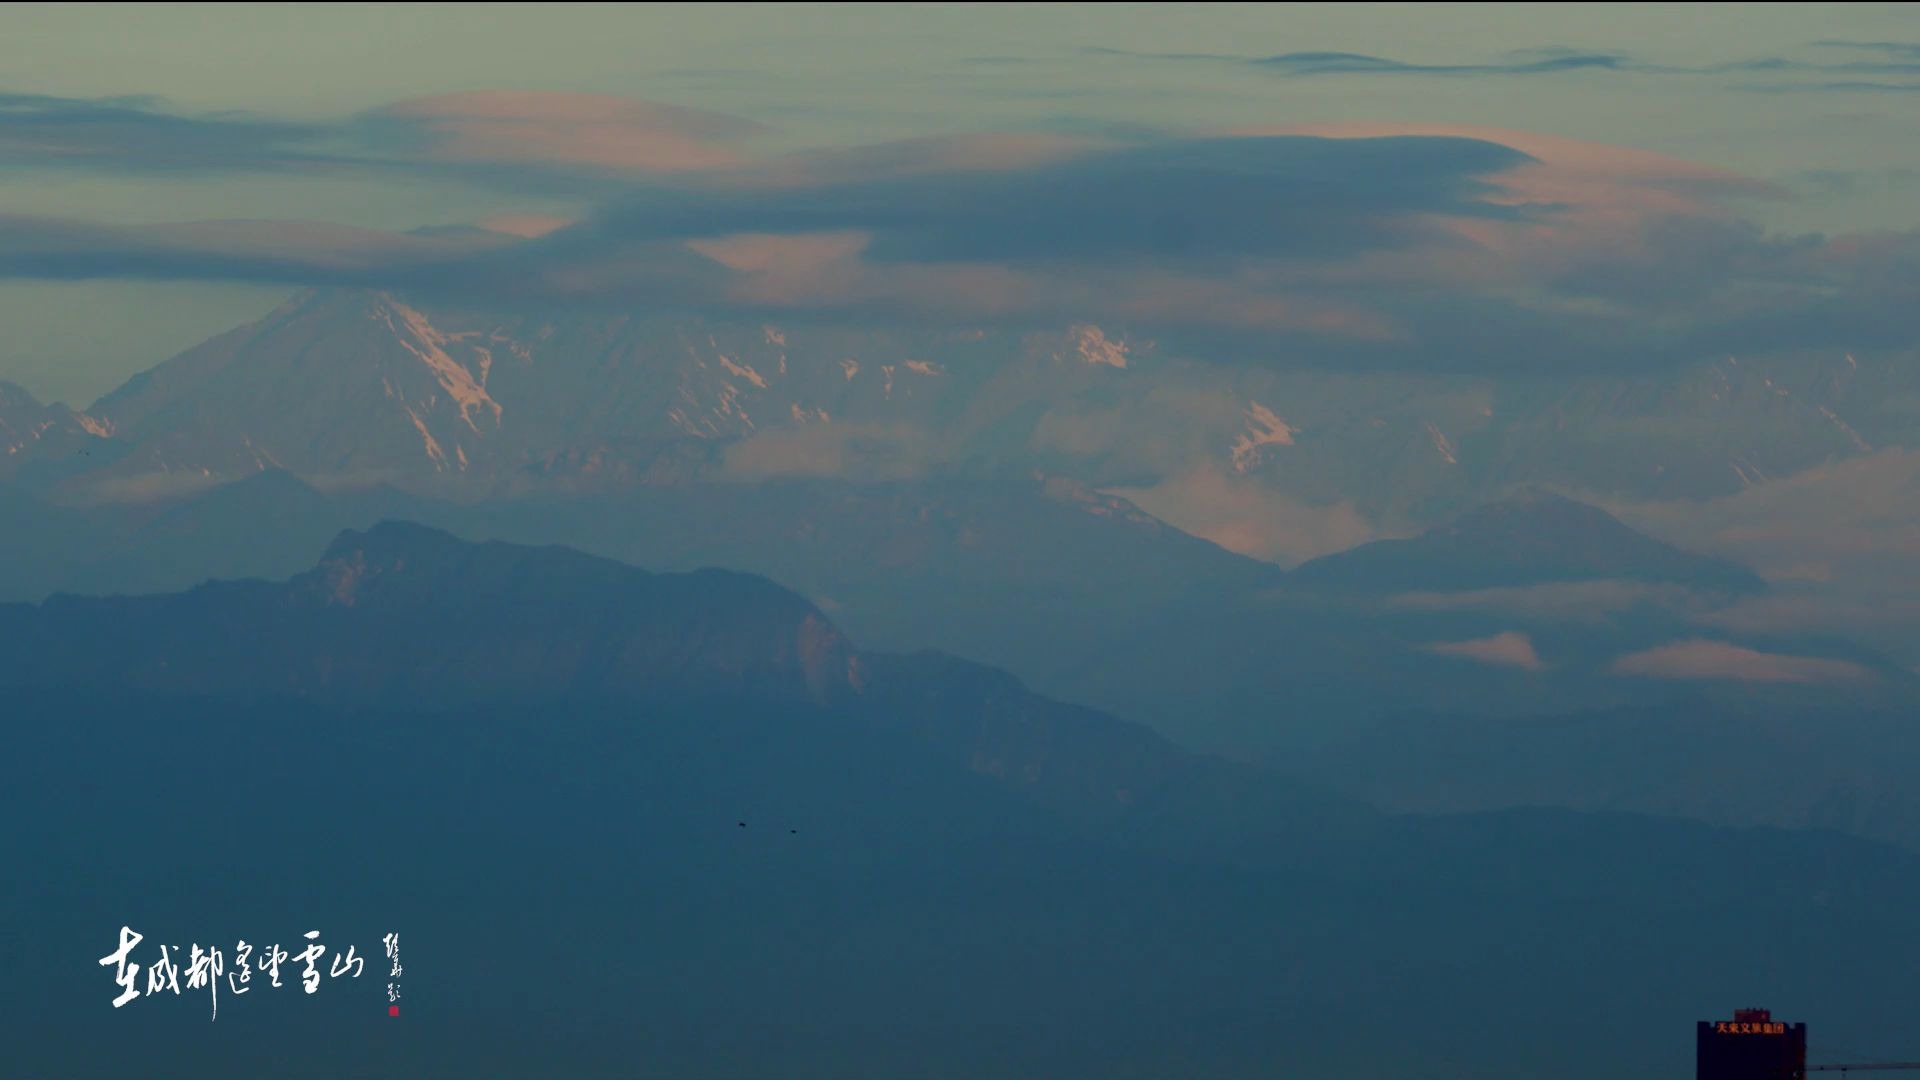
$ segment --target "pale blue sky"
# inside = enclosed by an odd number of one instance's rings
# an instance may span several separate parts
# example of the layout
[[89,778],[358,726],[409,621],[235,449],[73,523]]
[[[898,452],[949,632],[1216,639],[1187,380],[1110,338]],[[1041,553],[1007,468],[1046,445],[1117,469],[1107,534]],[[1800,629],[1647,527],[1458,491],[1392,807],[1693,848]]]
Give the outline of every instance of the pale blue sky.
[[[1490,125],[1648,149],[1770,181],[1795,196],[1758,203],[1749,213],[1764,226],[1802,231],[1913,229],[1920,215],[1920,53],[1841,47],[1820,42],[1920,43],[1920,5],[1265,5],[607,7],[383,6],[12,5],[0,10],[0,93],[79,99],[140,95],[165,112],[197,117],[237,110],[267,118],[337,122],[393,102],[432,94],[493,89],[588,92],[675,104],[750,118],[774,129],[761,143],[768,151],[981,131],[1071,131],[1119,124],[1181,129],[1359,120]],[[577,214],[585,208],[561,195],[532,197],[441,177],[292,172],[165,175],[22,161],[0,168],[0,213],[127,224],[241,218],[308,220],[398,230],[511,213]],[[199,338],[273,306],[286,287],[191,283],[13,281],[0,285],[0,376],[78,405]],[[1473,66],[1474,72],[1396,71],[1303,75],[1251,62],[1264,56],[1348,52],[1426,67]],[[1495,70],[1556,55],[1556,50],[1625,58],[1622,65],[1532,75]]]

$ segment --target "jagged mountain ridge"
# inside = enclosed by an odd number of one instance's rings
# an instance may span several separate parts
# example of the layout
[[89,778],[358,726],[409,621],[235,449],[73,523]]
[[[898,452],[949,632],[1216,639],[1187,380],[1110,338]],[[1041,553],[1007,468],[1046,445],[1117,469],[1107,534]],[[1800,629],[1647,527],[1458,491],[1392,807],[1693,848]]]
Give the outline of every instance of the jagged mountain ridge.
[[[38,471],[53,475],[106,462],[111,428],[90,414],[77,412],[61,404],[43,404],[21,386],[0,379],[0,478]],[[95,450],[100,452],[99,462],[92,461]]]
[[103,438],[91,462],[53,445],[13,454],[0,475],[18,474],[24,460],[56,461],[81,489],[127,492],[285,468],[311,480],[397,483],[412,489],[485,494],[534,490],[605,490],[704,478],[773,475],[905,475],[935,465],[977,460],[1045,469],[1103,489],[1176,482],[1199,469],[1316,505],[1350,502],[1387,528],[1423,527],[1521,483],[1633,498],[1698,498],[1730,493],[1815,465],[1910,442],[1920,411],[1911,364],[1892,356],[1719,358],[1661,372],[1577,373],[1518,381],[1460,375],[1319,370],[1300,357],[1199,356],[1116,329],[1074,324],[1033,331],[726,322],[670,311],[470,311],[379,292],[325,290],[302,294],[257,323],[225,333],[134,378],[73,419]]
[[930,651],[908,656],[861,652],[812,602],[759,576],[714,569],[660,575],[558,546],[466,542],[435,529],[406,522],[383,522],[367,530],[341,532],[314,567],[285,581],[214,581],[180,593],[107,597],[53,596],[41,604],[0,604],[0,687],[39,691],[101,687],[169,698],[312,701],[330,705],[374,706],[393,701],[440,709],[545,701],[622,702],[638,709],[745,705],[831,716],[915,736],[972,769],[1077,817],[1117,812],[1184,784],[1249,783],[1235,768],[1190,756],[1141,726],[1036,695],[1005,673]]
[[411,700],[461,702],[501,697],[662,695],[732,686],[740,693],[819,703],[845,695],[857,685],[853,648],[811,604],[761,578],[715,570],[657,576],[565,549],[465,543],[426,527],[388,521],[367,531],[342,533],[313,568],[284,582],[214,581],[179,594],[97,598],[57,595],[38,606],[12,605],[0,610],[0,631],[9,641],[0,681],[20,685],[107,683],[145,691],[191,694],[280,694],[354,700],[401,693]]
[[234,330],[174,358],[102,398],[89,412],[137,450],[115,468],[121,473],[198,471],[228,477],[281,466],[304,476],[382,476],[415,483],[464,477],[483,490],[547,483],[622,486],[682,475],[677,462],[711,463],[716,447],[770,430],[906,425],[923,432],[955,428],[957,439],[1000,420],[996,396],[1016,409],[1023,394],[995,389],[996,359],[1010,351],[1031,361],[1022,376],[1046,383],[1022,392],[1046,395],[1111,368],[1116,346],[1089,327],[1047,342],[972,332],[900,334],[814,330],[793,340],[776,325],[718,325],[696,318],[575,311],[532,315],[421,309],[390,293],[318,291],[296,298],[258,323]]

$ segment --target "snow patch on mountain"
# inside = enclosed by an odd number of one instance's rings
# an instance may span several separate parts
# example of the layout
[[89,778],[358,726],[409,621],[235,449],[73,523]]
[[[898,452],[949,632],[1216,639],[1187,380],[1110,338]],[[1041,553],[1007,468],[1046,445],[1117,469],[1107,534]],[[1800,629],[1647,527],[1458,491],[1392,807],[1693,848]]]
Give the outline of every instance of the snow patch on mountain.
[[718,354],[718,361],[724,370],[735,377],[744,379],[759,389],[767,389],[769,384],[766,378],[750,365],[737,363],[731,358],[723,354]]
[[81,428],[98,438],[109,438],[113,437],[115,429],[111,420],[96,418],[84,413],[75,413],[74,418]]
[[440,445],[419,415],[409,406],[404,410],[422,439],[424,451],[429,459],[434,463],[436,471],[445,471],[448,466],[448,459]]
[[1273,445],[1293,445],[1298,430],[1287,423],[1267,407],[1256,401],[1249,401],[1249,407],[1243,412],[1248,422],[1247,429],[1237,437],[1230,449],[1234,472],[1244,474],[1259,463],[1261,447]]
[[477,434],[480,430],[474,419],[476,413],[489,415],[494,425],[499,423],[502,407],[489,396],[484,385],[485,367],[479,377],[451,357],[444,347],[454,339],[436,329],[423,313],[383,294],[381,305],[375,309],[375,316],[383,320],[399,344],[426,366],[440,386],[456,404],[463,420]]
[[1829,407],[1825,405],[1819,405],[1818,410],[1826,419],[1847,436],[1856,449],[1863,453],[1871,453],[1872,447],[1858,433],[1855,429],[1840,417]]
[[1127,368],[1128,349],[1125,343],[1108,338],[1099,327],[1091,325],[1077,325],[1070,328],[1069,332],[1073,337],[1078,354],[1090,366],[1108,366],[1121,369]]
[[284,467],[282,463],[268,450],[255,444],[249,435],[242,434],[242,441],[246,452],[252,455],[255,471],[265,471]]

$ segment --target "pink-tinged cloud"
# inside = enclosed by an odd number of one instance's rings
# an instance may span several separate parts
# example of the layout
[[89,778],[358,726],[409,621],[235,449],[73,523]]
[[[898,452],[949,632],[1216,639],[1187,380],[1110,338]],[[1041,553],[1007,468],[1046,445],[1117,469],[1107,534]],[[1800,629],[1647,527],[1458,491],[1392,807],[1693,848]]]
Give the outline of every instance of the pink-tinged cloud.
[[1130,500],[1148,513],[1236,553],[1287,565],[1356,546],[1375,537],[1372,528],[1350,503],[1318,506],[1291,499],[1258,482],[1208,462],[1148,487],[1114,488],[1111,493]]
[[993,264],[910,264],[876,267],[860,258],[872,238],[862,230],[825,233],[787,234],[737,234],[691,241],[685,247],[734,273],[724,290],[727,302],[786,309],[855,309],[878,305],[925,315],[1005,317],[1028,311],[1038,286],[1017,270]]
[[1438,123],[1338,122],[1330,123],[1235,129],[1228,134],[1241,137],[1291,135],[1341,139],[1400,137],[1465,138],[1502,145],[1532,158],[1484,178],[1496,189],[1481,200],[1490,205],[1533,209],[1538,212],[1518,220],[1449,216],[1424,217],[1420,223],[1463,244],[1410,244],[1334,267],[1326,280],[1373,284],[1435,282],[1484,287],[1527,283],[1596,263],[1652,262],[1662,257],[1662,229],[1677,218],[1732,224],[1738,219],[1728,205],[1730,198],[1779,197],[1778,188],[1724,169],[1640,149],[1504,128]]
[[[520,186],[531,171],[619,181],[624,191],[571,222],[532,213],[485,220],[473,236],[360,234],[305,225],[190,226],[172,235],[87,226],[23,231],[0,219],[0,277],[139,277],[339,284],[619,303],[688,303],[716,309],[800,309],[847,318],[1126,323],[1164,334],[1228,332],[1258,343],[1258,355],[1470,366],[1491,362],[1570,366],[1741,348],[1740,338],[1767,341],[1869,331],[1884,339],[1906,333],[1914,237],[1778,238],[1729,213],[1725,199],[1762,190],[1726,171],[1641,151],[1524,132],[1449,125],[1351,124],[1130,139],[1024,134],[929,139],[770,158],[748,156],[752,122],[613,97],[484,91],[401,102],[339,130],[336,137],[381,136],[377,164]],[[1396,176],[1381,192],[1357,182],[1385,168]],[[1385,145],[1308,143],[1414,135]]]
[[491,216],[475,223],[478,227],[489,231],[532,240],[577,223],[576,219],[542,214],[510,214]]
[[615,172],[654,173],[729,167],[742,162],[738,141],[766,130],[752,121],[726,115],[611,96],[529,91],[478,91],[415,99],[388,106],[373,114],[376,120],[399,122],[415,128],[426,143],[423,151],[430,157],[452,162],[526,164],[584,167]]
[[896,140],[872,145],[804,151],[761,161],[748,170],[727,177],[730,182],[777,187],[801,187],[875,180],[923,174],[1010,171],[1047,166],[1122,145],[1111,139],[1043,133],[983,133]]
[[1704,680],[1791,684],[1814,684],[1863,681],[1872,677],[1870,672],[1859,665],[1845,661],[1763,652],[1723,642],[1693,638],[1622,656],[1611,666],[1615,674],[1675,680]]
[[830,233],[775,234],[768,233],[740,234],[690,241],[687,247],[734,271],[747,275],[800,276],[817,274],[831,264],[843,263],[857,256],[871,240],[865,232],[846,231]]
[[1400,333],[1388,318],[1354,303],[1273,292],[1260,277],[1186,275],[1152,270],[1079,268],[1072,274],[1048,273],[988,262],[874,263],[862,258],[873,238],[864,231],[796,234],[740,234],[690,241],[685,246],[736,274],[725,295],[732,302],[782,308],[855,309],[877,305],[939,318],[1010,318],[1073,310],[1096,317],[1155,322],[1173,321],[1250,330],[1288,331],[1370,342],[1398,340]]
[[1468,138],[1506,146],[1532,158],[1491,178],[1510,193],[1490,200],[1507,203],[1536,202],[1570,203],[1576,206],[1625,206],[1697,213],[1716,209],[1717,199],[1732,195],[1778,196],[1776,187],[1725,169],[1636,148],[1587,141],[1541,133],[1485,126],[1431,123],[1337,122],[1235,130],[1232,135],[1296,135],[1344,139],[1399,137]]
[[1435,643],[1422,646],[1423,651],[1492,665],[1516,667],[1531,671],[1540,669],[1542,664],[1530,639],[1526,634],[1509,631],[1484,638]]

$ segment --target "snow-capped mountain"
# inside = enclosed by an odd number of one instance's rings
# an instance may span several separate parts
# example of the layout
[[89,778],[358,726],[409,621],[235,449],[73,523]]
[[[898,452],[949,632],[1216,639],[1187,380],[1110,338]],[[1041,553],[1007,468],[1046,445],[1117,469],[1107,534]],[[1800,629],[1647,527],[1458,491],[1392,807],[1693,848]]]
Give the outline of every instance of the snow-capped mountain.
[[[1137,492],[1146,508],[1251,555],[1279,557],[1234,521],[1208,532],[1213,505],[1348,507],[1372,534],[1415,531],[1524,484],[1618,499],[1698,499],[1730,494],[1812,466],[1909,443],[1920,428],[1920,391],[1910,365],[1897,355],[1725,357],[1656,372],[1515,379],[1403,372],[1339,372],[1252,357],[1190,356],[1174,345],[1084,323],[1034,330],[724,322],[685,313],[570,309],[514,312],[463,310],[386,293],[339,290],[304,293],[260,321],[223,334],[141,374],[82,413],[35,404],[17,389],[0,390],[0,442],[7,473],[110,494],[159,494],[281,468],[320,483],[391,483],[416,492],[470,497],[545,491],[606,491],[693,480],[755,480],[773,476],[897,477],[964,462],[1039,469],[1099,488]],[[1320,542],[1295,559],[1340,547]]]
[[[571,312],[541,316],[422,309],[388,293],[320,292],[300,296],[266,318],[181,354],[103,398],[90,413],[135,449],[113,467],[122,476],[159,473],[230,477],[277,467],[316,477],[378,477],[432,487],[447,480],[469,489],[512,490],[541,481],[614,487],[677,475],[677,463],[715,463],[726,445],[781,432],[815,455],[876,452],[890,440],[946,440],[976,434],[1036,397],[1052,396],[1126,366],[1127,347],[1091,327],[1025,338],[974,332],[898,334],[719,324],[683,317]],[[1028,361],[1009,371],[1001,360],[1010,353]],[[809,429],[831,429],[832,435],[808,439]]]
[[37,465],[43,470],[78,468],[95,464],[91,459],[95,450],[107,451],[103,444],[111,435],[111,426],[92,416],[76,412],[61,404],[43,405],[21,386],[0,380],[0,480],[15,477]]

